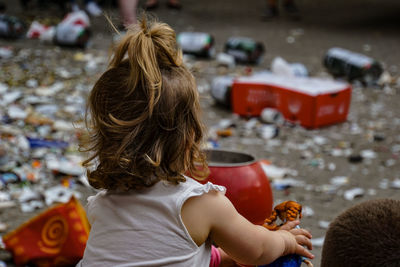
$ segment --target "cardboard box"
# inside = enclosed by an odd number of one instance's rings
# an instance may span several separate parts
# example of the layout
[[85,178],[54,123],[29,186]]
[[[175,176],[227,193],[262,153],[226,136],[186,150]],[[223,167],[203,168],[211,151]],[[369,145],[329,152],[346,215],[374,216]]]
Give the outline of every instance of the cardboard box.
[[281,112],[285,119],[295,123],[298,123],[307,128],[315,128],[345,121],[349,110],[351,95],[351,86],[347,83],[317,78],[301,77],[292,77],[280,76],[270,73],[262,73],[247,77],[242,77],[234,80],[232,87],[231,99],[233,112],[243,116],[259,116],[263,108],[269,107],[275,108]]

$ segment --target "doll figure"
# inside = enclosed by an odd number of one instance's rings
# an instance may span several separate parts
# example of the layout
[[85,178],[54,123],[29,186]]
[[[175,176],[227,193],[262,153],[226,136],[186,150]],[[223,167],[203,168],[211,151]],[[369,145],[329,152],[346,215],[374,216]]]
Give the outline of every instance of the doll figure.
[[[285,201],[275,207],[270,217],[265,220],[263,226],[270,230],[274,231],[279,230],[281,226],[290,221],[298,220],[302,218],[302,205],[294,201]],[[270,264],[261,266],[259,267],[300,267],[303,261],[305,263],[310,267],[314,265],[307,259],[295,254],[290,255],[282,256]],[[278,225],[276,222],[279,217],[281,223]]]

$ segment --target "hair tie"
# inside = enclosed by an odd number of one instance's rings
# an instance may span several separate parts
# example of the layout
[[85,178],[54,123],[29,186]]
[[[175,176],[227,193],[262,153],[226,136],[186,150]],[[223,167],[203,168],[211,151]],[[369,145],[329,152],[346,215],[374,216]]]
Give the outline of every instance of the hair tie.
[[151,38],[151,33],[148,31],[144,31],[144,35],[149,38]]
[[147,21],[148,20],[144,19],[141,21],[141,25],[142,31],[146,37],[152,38],[151,37],[151,32],[150,34],[149,29],[147,23]]

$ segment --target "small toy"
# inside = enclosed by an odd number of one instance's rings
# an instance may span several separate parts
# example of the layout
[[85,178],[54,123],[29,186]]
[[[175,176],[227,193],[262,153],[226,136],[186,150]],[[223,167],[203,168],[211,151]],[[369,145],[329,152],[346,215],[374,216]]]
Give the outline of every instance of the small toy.
[[[279,230],[282,225],[289,221],[293,221],[302,218],[302,205],[294,201],[286,201],[276,206],[272,212],[271,216],[265,220],[263,226],[270,230],[274,231]],[[264,265],[258,267],[300,267],[303,261],[305,263],[310,267],[313,267],[313,264],[308,260],[300,256],[295,254],[290,254],[292,255],[287,255],[279,258],[272,263]],[[276,222],[278,218],[281,220],[281,224],[277,225]]]

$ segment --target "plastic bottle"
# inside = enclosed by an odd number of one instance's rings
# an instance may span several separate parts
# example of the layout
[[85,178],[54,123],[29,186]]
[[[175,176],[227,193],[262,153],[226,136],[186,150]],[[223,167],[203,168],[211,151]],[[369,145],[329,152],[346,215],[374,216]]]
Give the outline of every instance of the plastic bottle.
[[224,49],[225,53],[232,55],[237,63],[243,63],[258,64],[261,62],[263,53],[264,53],[265,49],[263,44],[254,40],[250,38],[242,37],[232,37],[225,43],[225,47]]
[[88,44],[91,34],[90,30],[87,28],[81,26],[73,25],[74,26],[70,26],[62,27],[58,26],[56,32],[54,42],[59,45],[62,46],[70,46],[82,48],[86,48]]
[[216,100],[217,103],[229,108],[231,105],[231,91],[234,78],[235,77],[229,76],[218,76],[213,79],[211,85],[211,93],[212,97]]
[[3,14],[0,13],[0,37],[14,39],[19,38],[23,36],[26,29],[25,25],[22,21],[17,18],[13,16],[10,16]]
[[67,15],[62,22],[57,25],[55,31],[54,42],[59,45],[64,46],[72,46],[76,47],[85,48],[88,44],[91,33],[89,27],[90,25],[89,18],[84,11],[78,11],[77,12],[73,12]]
[[383,71],[381,64],[375,60],[365,55],[357,53],[341,48],[334,47],[328,50],[323,60],[324,65],[328,70],[331,74],[337,77],[344,77],[350,81],[355,80],[359,80],[365,84],[372,84],[376,82],[379,78]]
[[215,56],[214,38],[210,34],[202,32],[183,32],[177,35],[177,41],[183,52],[183,53],[190,54],[201,57],[211,58]]

